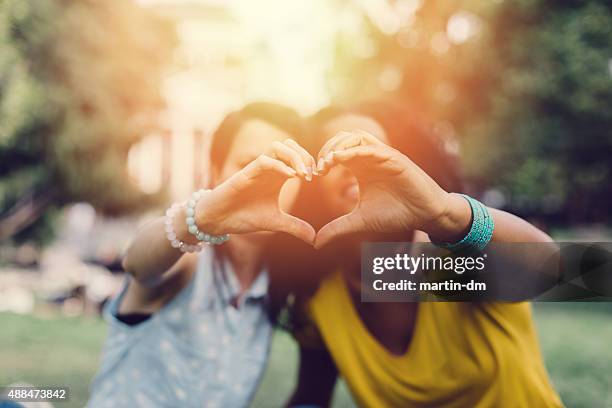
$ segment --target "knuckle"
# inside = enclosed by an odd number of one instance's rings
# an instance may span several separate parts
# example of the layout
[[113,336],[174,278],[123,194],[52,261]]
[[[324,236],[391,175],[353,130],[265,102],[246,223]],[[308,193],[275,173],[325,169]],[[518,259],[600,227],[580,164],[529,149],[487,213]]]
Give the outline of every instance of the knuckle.
[[242,169],[238,174],[242,177],[243,181],[248,181],[252,179],[258,175],[260,171],[260,169],[258,165],[254,162]]
[[255,161],[258,167],[260,168],[264,168],[268,166],[272,160],[269,156],[263,154],[259,156],[258,156],[256,160]]

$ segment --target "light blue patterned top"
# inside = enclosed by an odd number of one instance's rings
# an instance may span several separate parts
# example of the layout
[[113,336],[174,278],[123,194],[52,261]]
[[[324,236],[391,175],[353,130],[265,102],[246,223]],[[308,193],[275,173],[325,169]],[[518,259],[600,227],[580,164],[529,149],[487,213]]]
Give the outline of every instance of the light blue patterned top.
[[265,271],[260,274],[250,288],[240,299],[237,308],[229,303],[239,292],[239,284],[229,263],[215,260],[212,248],[207,248],[200,255],[196,272],[191,282],[169,303],[147,320],[134,326],[125,325],[115,317],[127,284],[119,296],[109,303],[104,313],[110,327],[104,350],[100,369],[92,384],[88,408],[119,407],[247,407],[255,392],[268,359],[272,329],[266,309],[266,298],[269,278]]

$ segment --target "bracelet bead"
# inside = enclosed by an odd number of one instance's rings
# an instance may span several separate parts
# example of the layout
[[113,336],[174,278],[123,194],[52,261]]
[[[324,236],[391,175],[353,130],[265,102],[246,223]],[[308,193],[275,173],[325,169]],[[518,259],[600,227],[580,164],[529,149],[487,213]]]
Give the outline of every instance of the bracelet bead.
[[181,206],[180,204],[175,203],[166,211],[164,223],[165,225],[166,238],[169,240],[171,247],[178,249],[182,252],[187,253],[200,252],[203,247],[202,243],[198,243],[197,245],[190,245],[183,242],[178,239],[177,235],[174,230],[173,221],[174,217],[179,213]]
[[186,204],[186,217],[185,221],[189,232],[201,243],[207,243],[213,245],[218,245],[224,243],[229,239],[229,235],[225,234],[217,236],[212,235],[199,230],[195,220],[195,210],[198,202],[209,190],[202,189],[193,193],[191,199],[188,200]]
[[473,249],[481,251],[488,245],[492,238],[494,227],[494,222],[487,208],[480,202],[467,195],[461,194],[469,203],[472,213],[472,220],[469,232],[460,240],[454,243],[436,242],[432,242],[438,246],[453,251],[457,251],[467,249]]

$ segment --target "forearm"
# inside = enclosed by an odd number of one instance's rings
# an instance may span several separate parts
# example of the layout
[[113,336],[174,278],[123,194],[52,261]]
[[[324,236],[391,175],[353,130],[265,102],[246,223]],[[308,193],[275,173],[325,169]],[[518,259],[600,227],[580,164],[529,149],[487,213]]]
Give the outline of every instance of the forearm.
[[[493,220],[494,226],[491,243],[510,243],[510,245],[498,245],[496,250],[489,253],[489,261],[495,265],[516,268],[523,271],[529,271],[530,280],[535,283],[538,278],[550,280],[551,277],[555,279],[559,278],[559,249],[550,236],[526,221],[509,213],[496,209],[488,208],[489,213]],[[456,242],[465,237],[470,228],[472,220],[472,210],[467,200],[459,195],[453,193],[446,212],[428,232],[429,238],[435,242]]]
[[[129,273],[144,286],[155,286],[163,280],[164,274],[168,272],[184,254],[178,249],[171,246],[169,241],[166,236],[165,223],[165,217],[159,217],[143,226],[138,232],[126,252],[123,262],[124,270]],[[185,221],[184,210],[181,210],[179,214],[173,218],[173,222],[174,230],[177,235],[177,239],[189,243],[194,243],[194,238],[188,233]]]
[[492,238],[492,242],[521,242],[525,243],[532,242],[553,242],[553,239],[547,234],[528,222],[512,214],[500,210],[488,208],[495,224],[495,227]]
[[[426,231],[434,241],[445,242],[452,242],[460,240],[468,231],[471,223],[472,217],[471,209],[469,203],[461,196],[454,193],[450,195],[446,212],[440,217],[428,226],[429,231]],[[552,238],[536,227],[524,220],[514,215],[497,209],[488,208],[490,214],[495,225],[491,242],[520,242],[524,243],[535,242],[553,242]]]

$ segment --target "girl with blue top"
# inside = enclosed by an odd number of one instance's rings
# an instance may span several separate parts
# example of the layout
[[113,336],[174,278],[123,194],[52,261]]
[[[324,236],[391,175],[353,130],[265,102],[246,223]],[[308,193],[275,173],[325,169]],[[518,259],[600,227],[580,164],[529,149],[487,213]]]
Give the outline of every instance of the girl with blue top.
[[125,256],[124,267],[129,276],[120,295],[109,304],[104,313],[110,328],[99,371],[92,384],[89,407],[246,407],[253,396],[266,365],[272,330],[268,305],[268,283],[266,246],[270,245],[271,232],[285,232],[309,243],[314,242],[315,232],[310,225],[286,212],[293,205],[302,180],[311,180],[315,164],[313,158],[293,140],[303,133],[300,116],[286,108],[259,102],[227,116],[213,137],[211,152],[211,190],[197,192],[186,203],[174,205],[165,216],[146,224],[137,234]]

